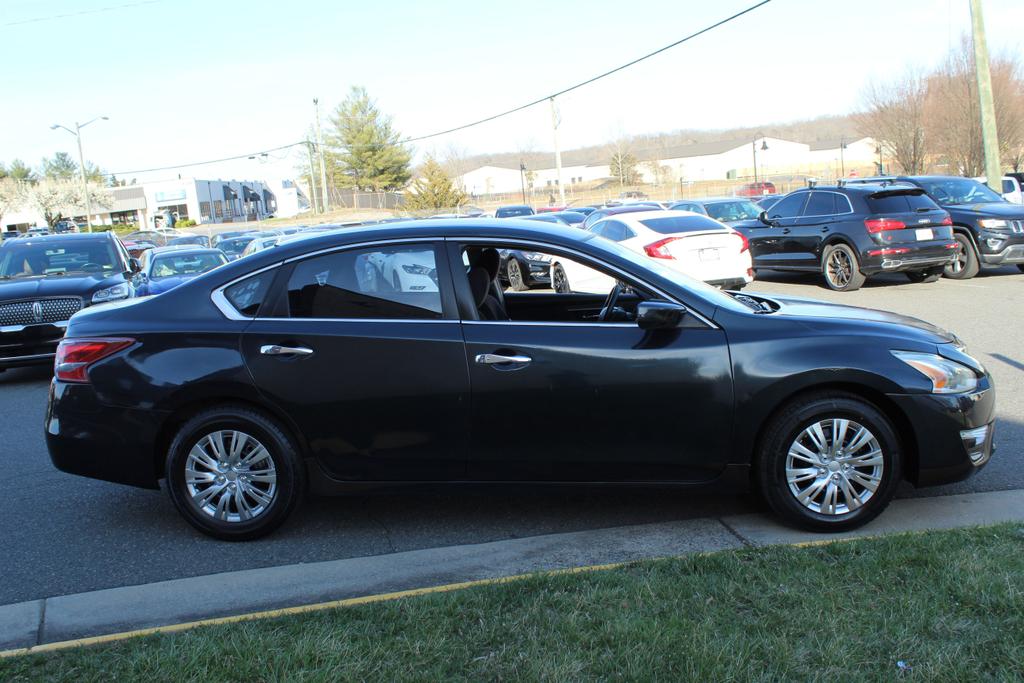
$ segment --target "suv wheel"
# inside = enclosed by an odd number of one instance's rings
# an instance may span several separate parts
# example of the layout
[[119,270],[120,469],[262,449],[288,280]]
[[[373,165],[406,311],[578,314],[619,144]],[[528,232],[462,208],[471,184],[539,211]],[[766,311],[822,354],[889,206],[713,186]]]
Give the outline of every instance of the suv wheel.
[[972,241],[968,236],[962,233],[955,233],[954,238],[958,244],[955,260],[944,268],[944,277],[960,280],[973,278],[979,272],[979,258]]
[[190,419],[179,429],[170,446],[166,462],[167,483],[172,502],[185,519],[196,528],[209,535],[224,540],[248,540],[264,536],[278,527],[294,509],[304,489],[305,479],[297,447],[277,423],[260,413],[245,407],[228,405],[207,410]]
[[937,281],[943,273],[942,267],[937,269],[931,269],[911,271],[906,271],[905,274],[910,281],[914,283],[929,283]]
[[517,259],[509,255],[506,268],[506,273],[510,288],[514,291],[518,292],[525,291],[529,289],[525,281],[520,264]]
[[824,251],[822,260],[823,273],[826,283],[830,289],[837,291],[853,291],[858,289],[864,284],[866,277],[860,272],[858,258],[852,249],[844,244],[837,244],[827,247]]
[[901,475],[902,458],[898,441],[891,423],[877,408],[855,395],[831,392],[810,395],[789,405],[770,423],[760,448],[755,472],[763,495],[774,511],[787,522],[804,529],[820,531],[843,531],[861,526],[880,514],[893,498]]

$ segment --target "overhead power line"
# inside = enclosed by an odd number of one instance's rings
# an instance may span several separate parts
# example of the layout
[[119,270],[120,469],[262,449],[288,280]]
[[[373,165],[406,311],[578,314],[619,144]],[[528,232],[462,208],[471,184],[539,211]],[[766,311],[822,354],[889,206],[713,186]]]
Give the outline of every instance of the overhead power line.
[[762,0],[762,1],[717,22],[688,35],[672,43],[624,64],[563,89],[514,108],[468,123],[459,126],[429,134],[405,139],[400,142],[406,143],[415,142],[441,136],[473,127],[519,112],[588,85],[639,63],[733,21],[767,4],[773,0]]
[[140,169],[107,173],[102,175],[109,176],[119,175],[125,176],[144,173],[179,169],[188,167],[205,165],[230,161],[245,159],[284,150],[297,146],[311,144],[304,140],[272,148],[223,158],[167,166],[145,169]]
[[69,18],[92,14],[103,13],[118,10],[159,3],[164,0],[143,0],[141,1],[122,4],[53,15],[43,16],[7,22],[1,25],[5,27],[36,23]]

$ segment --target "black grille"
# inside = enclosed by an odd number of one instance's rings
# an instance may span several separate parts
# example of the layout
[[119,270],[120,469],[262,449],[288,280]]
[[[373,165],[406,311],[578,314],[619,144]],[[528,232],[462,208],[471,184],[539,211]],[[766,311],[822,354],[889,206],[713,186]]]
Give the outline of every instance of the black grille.
[[50,323],[68,320],[71,316],[82,308],[82,300],[77,297],[65,297],[0,303],[0,326],[13,325],[24,325],[42,323]]

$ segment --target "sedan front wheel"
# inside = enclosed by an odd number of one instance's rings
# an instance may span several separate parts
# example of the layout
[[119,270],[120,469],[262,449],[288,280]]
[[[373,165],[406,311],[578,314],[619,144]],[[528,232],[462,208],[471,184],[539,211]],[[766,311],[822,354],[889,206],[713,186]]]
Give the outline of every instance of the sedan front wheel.
[[902,456],[898,439],[889,419],[873,405],[854,395],[832,392],[807,396],[787,406],[768,426],[758,455],[756,473],[764,497],[778,515],[795,526],[816,531],[844,531],[861,526],[880,514],[892,499],[901,476]]

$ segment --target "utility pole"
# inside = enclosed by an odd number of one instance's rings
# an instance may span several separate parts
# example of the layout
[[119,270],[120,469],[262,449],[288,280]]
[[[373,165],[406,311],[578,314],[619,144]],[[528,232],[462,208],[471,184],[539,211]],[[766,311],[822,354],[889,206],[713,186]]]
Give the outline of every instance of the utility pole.
[[1002,176],[992,87],[988,52],[983,19],[981,0],[970,0],[975,64],[978,91],[987,183],[995,192],[1002,194]]
[[557,178],[557,182],[559,189],[560,205],[565,207],[565,201],[564,184],[562,181],[562,167],[561,156],[558,137],[558,129],[560,122],[554,98],[550,98],[552,119],[556,166]]
[[526,168],[524,163],[522,159],[520,161],[521,187],[523,205],[527,203],[526,197],[525,182],[525,174]]
[[313,144],[307,139],[306,143],[308,156],[308,160],[310,185],[310,189],[312,208],[314,213],[321,213],[318,209],[318,204],[316,194],[316,186],[314,173],[313,150]]
[[318,98],[314,98],[316,130],[317,142],[317,146],[319,153],[320,179],[323,211],[326,212],[330,210],[330,202],[327,187],[324,147],[321,131]]

